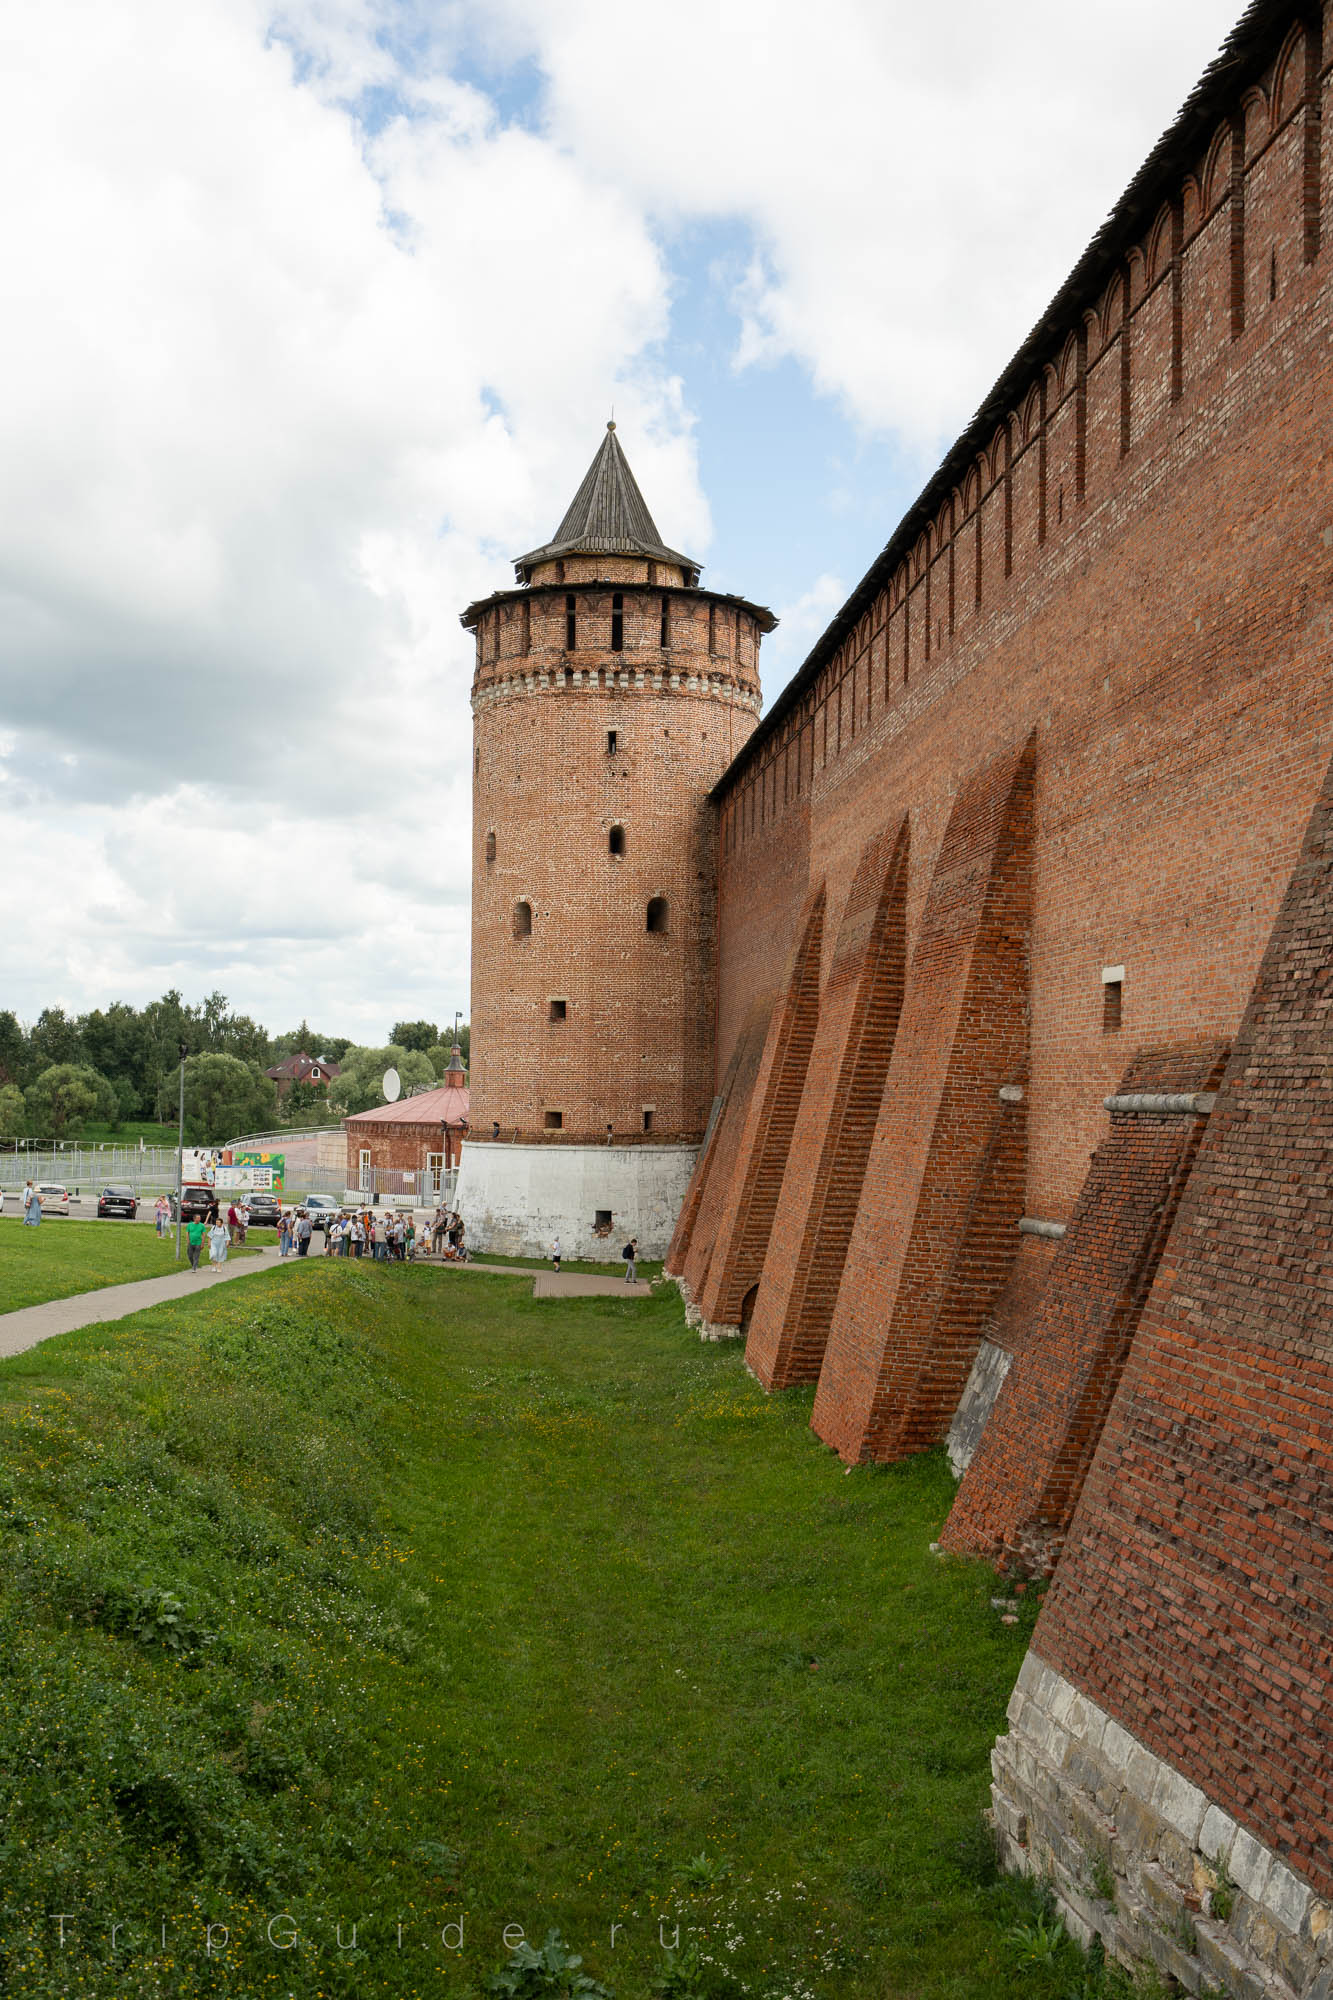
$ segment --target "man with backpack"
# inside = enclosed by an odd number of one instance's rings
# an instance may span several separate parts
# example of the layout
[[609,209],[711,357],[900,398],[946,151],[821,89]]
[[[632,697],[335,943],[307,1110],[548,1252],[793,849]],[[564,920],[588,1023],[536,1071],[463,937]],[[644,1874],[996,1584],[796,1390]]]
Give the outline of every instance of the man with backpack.
[[637,1238],[632,1237],[623,1248],[621,1253],[626,1263],[626,1285],[636,1283]]

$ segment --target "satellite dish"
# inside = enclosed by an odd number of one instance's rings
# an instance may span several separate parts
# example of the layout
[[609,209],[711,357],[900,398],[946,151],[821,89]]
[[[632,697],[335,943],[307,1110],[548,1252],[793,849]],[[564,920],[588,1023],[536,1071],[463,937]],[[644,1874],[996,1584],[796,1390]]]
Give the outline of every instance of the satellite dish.
[[390,1067],[384,1074],[382,1081],[382,1090],[385,1100],[390,1103],[397,1101],[400,1096],[402,1087],[400,1076],[396,1068]]

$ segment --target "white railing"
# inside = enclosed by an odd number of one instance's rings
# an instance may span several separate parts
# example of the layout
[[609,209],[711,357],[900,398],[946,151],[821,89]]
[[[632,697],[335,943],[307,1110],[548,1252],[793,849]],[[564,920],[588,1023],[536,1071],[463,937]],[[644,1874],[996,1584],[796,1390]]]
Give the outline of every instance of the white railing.
[[71,1189],[90,1190],[95,1194],[102,1186],[116,1182],[131,1185],[138,1191],[166,1191],[176,1186],[176,1149],[108,1144],[87,1147],[72,1143],[62,1146],[19,1141],[17,1151],[0,1153],[0,1188],[21,1188],[27,1180],[59,1182]]

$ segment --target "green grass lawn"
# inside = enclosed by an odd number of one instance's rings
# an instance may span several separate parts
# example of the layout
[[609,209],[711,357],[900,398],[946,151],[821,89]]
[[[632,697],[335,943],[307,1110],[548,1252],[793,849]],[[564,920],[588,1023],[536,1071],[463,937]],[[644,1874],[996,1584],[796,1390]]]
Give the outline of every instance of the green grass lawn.
[[[183,1240],[180,1264],[175,1263],[175,1229],[159,1240],[154,1229],[141,1224],[46,1217],[37,1229],[26,1228],[19,1217],[0,1217],[0,1313],[129,1281],[169,1274],[187,1268]],[[245,1251],[233,1250],[230,1255],[253,1254],[249,1244]],[[264,1232],[250,1232],[252,1241]]]
[[[625,1267],[623,1258],[612,1262],[599,1262],[579,1260],[561,1257],[561,1273],[577,1273],[618,1276],[623,1278]],[[473,1253],[471,1261],[481,1264],[493,1264],[531,1268],[537,1270],[552,1269],[550,1257],[533,1258],[486,1253]],[[636,1267],[639,1278],[645,1282],[651,1282],[661,1276],[662,1260],[652,1261],[640,1259]]]
[[89,1123],[83,1126],[77,1138],[70,1143],[84,1148],[102,1144],[119,1147],[137,1147],[142,1139],[145,1146],[175,1148],[178,1140],[178,1127],[176,1123],[159,1123],[144,1121],[128,1121],[116,1127],[106,1124]]
[[[1024,1652],[1027,1623],[1000,1625],[990,1571],[928,1554],[952,1493],[942,1458],[849,1473],[808,1432],[809,1394],[766,1399],[731,1346],[702,1345],[685,1329],[677,1299],[532,1301],[527,1280],[317,1262],[56,1340],[0,1366],[0,1988],[36,2000],[57,1996],[475,1996],[506,1957],[505,1924],[539,1941],[554,1927],[619,2000],[860,2000],[1061,2000],[1123,1989],[1044,1928],[1034,1891],[997,1878],[984,1830],[989,1750]],[[62,1951],[52,1913],[74,1912]]]

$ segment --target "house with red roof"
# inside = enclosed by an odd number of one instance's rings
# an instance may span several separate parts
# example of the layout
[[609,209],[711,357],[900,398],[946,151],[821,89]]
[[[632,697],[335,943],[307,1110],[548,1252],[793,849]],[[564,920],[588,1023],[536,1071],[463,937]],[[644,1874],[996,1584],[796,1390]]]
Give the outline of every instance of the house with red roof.
[[343,1121],[347,1145],[346,1187],[370,1192],[383,1185],[378,1176],[389,1172],[401,1176],[401,1182],[391,1184],[396,1191],[417,1193],[424,1204],[438,1198],[443,1189],[443,1175],[458,1167],[462,1142],[469,1125],[469,1093],[460,1050],[456,1045],[440,1086],[349,1116]]
[[291,1056],[283,1062],[267,1069],[264,1075],[274,1082],[278,1097],[282,1098],[294,1083],[307,1083],[319,1087],[325,1087],[340,1074],[340,1065],[324,1057],[313,1058],[303,1051]]

